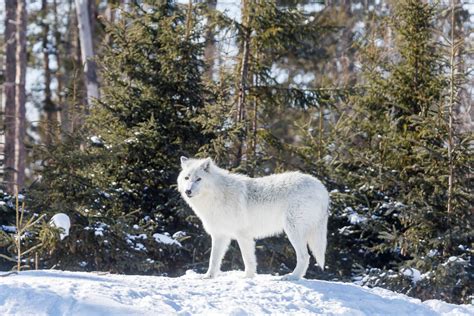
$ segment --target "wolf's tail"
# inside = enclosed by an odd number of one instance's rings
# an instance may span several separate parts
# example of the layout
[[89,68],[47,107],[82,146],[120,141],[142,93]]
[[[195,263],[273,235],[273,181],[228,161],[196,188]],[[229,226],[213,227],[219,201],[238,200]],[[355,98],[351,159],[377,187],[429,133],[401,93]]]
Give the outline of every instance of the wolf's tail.
[[313,230],[310,234],[308,242],[308,245],[319,266],[324,270],[325,260],[325,255],[327,243],[327,225],[328,219],[327,210],[328,209],[324,210],[325,214],[324,218],[320,222]]

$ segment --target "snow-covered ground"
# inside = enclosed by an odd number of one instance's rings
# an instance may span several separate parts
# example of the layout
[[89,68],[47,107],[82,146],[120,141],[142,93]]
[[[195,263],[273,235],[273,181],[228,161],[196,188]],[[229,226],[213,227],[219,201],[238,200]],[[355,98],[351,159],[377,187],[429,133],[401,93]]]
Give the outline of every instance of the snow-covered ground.
[[442,301],[432,300],[424,302],[380,288],[370,289],[351,284],[313,280],[303,280],[295,282],[281,281],[276,276],[260,275],[253,279],[243,279],[243,272],[227,272],[212,280],[201,279],[196,273],[190,272],[179,278],[125,275],[102,275],[95,273],[87,273],[44,270],[22,272],[16,275],[0,278],[0,315],[192,315],[260,315],[264,314],[283,315],[464,315],[474,315],[474,306],[448,304]]

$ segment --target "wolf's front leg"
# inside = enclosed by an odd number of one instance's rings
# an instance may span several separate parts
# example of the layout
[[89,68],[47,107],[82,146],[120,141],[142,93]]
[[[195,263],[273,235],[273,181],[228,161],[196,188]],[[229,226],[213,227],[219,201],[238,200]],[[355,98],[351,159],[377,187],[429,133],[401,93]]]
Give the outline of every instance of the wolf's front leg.
[[256,272],[257,264],[255,252],[255,240],[252,238],[240,238],[237,240],[240,248],[244,263],[245,267],[245,277],[248,278],[254,277],[254,276]]
[[212,245],[208,271],[204,276],[204,278],[214,278],[220,270],[221,263],[227,249],[230,243],[230,238],[222,236],[211,236],[212,240]]

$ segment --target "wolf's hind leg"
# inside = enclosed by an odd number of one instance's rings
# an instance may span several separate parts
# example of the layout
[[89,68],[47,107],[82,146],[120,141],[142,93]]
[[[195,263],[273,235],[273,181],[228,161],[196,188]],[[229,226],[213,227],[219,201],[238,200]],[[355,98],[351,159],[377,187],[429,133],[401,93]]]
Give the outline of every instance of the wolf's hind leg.
[[256,272],[257,263],[256,259],[255,250],[255,240],[252,238],[239,238],[237,241],[239,245],[239,246],[245,266],[245,277],[250,278],[254,276]]
[[285,231],[287,235],[290,242],[295,250],[296,254],[297,260],[296,266],[293,272],[283,277],[282,280],[298,280],[304,276],[308,267],[310,258],[307,247],[307,241],[305,237],[305,230],[301,229],[305,227],[305,224],[297,225],[293,222],[288,222],[285,226]]
[[204,276],[204,278],[214,278],[220,270],[222,260],[228,247],[230,243],[230,238],[222,236],[212,236],[212,245],[210,258],[208,271]]

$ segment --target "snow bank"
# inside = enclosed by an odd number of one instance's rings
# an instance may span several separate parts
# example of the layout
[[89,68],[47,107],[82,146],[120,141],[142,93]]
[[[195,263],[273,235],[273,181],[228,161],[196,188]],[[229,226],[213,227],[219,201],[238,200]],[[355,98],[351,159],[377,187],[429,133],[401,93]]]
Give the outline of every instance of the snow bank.
[[243,279],[243,272],[227,272],[212,280],[204,280],[190,270],[185,276],[178,278],[124,275],[100,275],[96,273],[65,272],[50,270],[43,271],[29,271],[1,279],[0,292],[0,315],[186,315],[256,315],[267,314],[292,315],[474,315],[474,307],[465,305],[459,306],[435,300],[425,302],[378,288],[370,289],[351,284],[313,280],[303,280],[295,282],[280,281],[278,276],[260,275],[253,279]]

